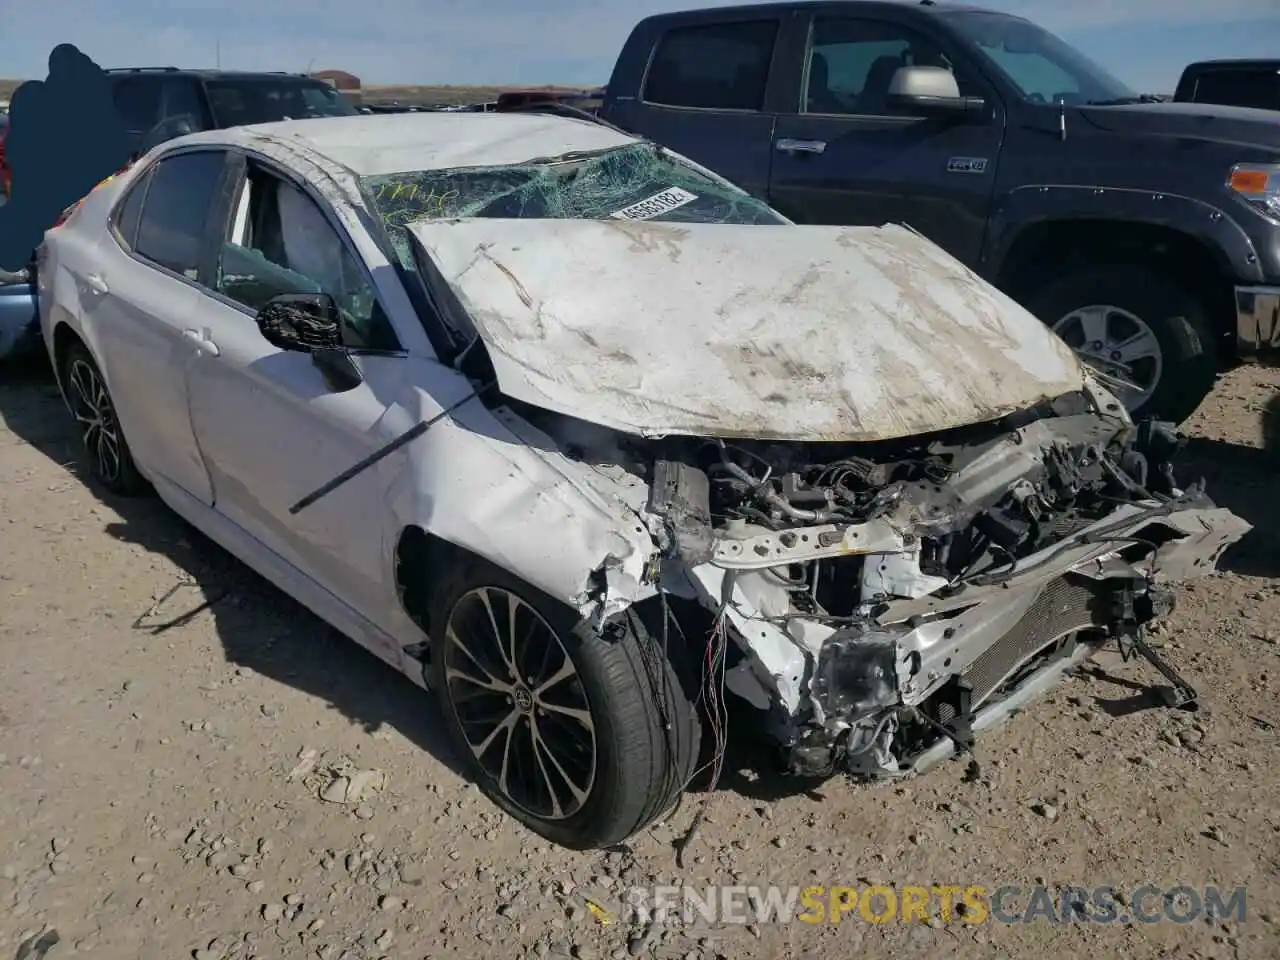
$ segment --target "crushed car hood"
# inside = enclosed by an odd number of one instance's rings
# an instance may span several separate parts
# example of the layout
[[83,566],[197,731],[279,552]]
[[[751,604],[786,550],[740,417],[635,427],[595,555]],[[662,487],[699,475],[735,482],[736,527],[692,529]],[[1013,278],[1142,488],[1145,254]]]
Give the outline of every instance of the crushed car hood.
[[454,298],[486,345],[502,392],[520,401],[633,434],[655,436],[672,434],[810,441],[869,441],[909,436],[983,422],[1083,387],[1085,374],[1069,349],[1033,316],[925,238],[904,227],[765,226],[616,220],[476,219],[411,223],[410,233]]

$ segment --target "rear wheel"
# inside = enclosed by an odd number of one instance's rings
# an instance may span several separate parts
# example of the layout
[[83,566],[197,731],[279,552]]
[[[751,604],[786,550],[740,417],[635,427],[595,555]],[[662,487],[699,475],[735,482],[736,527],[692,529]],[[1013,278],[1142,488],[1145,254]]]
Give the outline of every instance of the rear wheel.
[[148,492],[149,486],[137,469],[117,416],[115,407],[100,370],[87,348],[81,342],[74,342],[66,351],[61,372],[61,382],[67,402],[80,430],[90,473],[97,482],[110,492],[125,496],[137,496]]
[[1214,385],[1217,369],[1214,332],[1206,305],[1170,276],[1143,265],[1087,266],[1067,273],[1027,298],[1027,306],[1059,335],[1095,373],[1100,381],[1120,399],[1135,418],[1156,417],[1180,423],[1192,414]]
[[592,849],[620,842],[668,812],[692,776],[700,739],[699,721],[667,658],[632,608],[597,633],[571,609],[538,592],[500,568],[468,556],[459,560],[432,592],[431,678],[455,745],[483,790],[504,810],[544,838],[573,849]]

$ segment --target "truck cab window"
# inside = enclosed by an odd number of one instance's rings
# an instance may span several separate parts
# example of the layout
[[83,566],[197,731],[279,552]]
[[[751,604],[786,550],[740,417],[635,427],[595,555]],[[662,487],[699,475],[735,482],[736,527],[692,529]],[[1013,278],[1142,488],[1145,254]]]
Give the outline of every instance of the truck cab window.
[[741,21],[675,28],[667,32],[659,42],[644,85],[643,100],[658,105],[726,110],[757,111],[762,109],[779,22],[772,20]]
[[918,65],[941,66],[955,73],[963,96],[978,93],[936,43],[909,29],[892,23],[852,19],[819,17],[814,21],[809,50],[803,112],[829,114],[883,115],[893,113],[886,101],[895,72],[901,67]]

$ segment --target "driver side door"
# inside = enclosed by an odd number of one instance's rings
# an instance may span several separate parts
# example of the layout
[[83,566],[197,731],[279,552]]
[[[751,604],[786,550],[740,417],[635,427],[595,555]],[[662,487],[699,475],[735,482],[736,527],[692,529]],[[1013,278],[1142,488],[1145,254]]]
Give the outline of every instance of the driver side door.
[[[973,268],[979,263],[1003,136],[1003,112],[995,91],[958,52],[891,18],[876,19],[818,15],[811,22],[807,52],[795,92],[793,112],[777,116],[769,199],[776,209],[800,223],[877,226],[895,222],[906,223]],[[961,95],[985,97],[988,113],[980,122],[904,115],[887,104],[889,85],[897,68],[909,65],[948,66],[956,76]]]
[[[193,426],[213,484],[214,509],[367,620],[387,629],[383,508],[391,464],[367,470],[294,516],[289,507],[390,440],[383,430],[391,394],[401,376],[404,356],[378,301],[369,276],[337,224],[314,198],[283,173],[249,158],[245,160],[224,240],[217,253],[217,275],[198,303],[192,320],[200,333],[199,355],[188,370]],[[254,315],[274,295],[309,292],[332,294],[342,311],[344,343],[351,348],[363,380],[354,386],[333,383],[308,352],[281,349],[264,339]]]

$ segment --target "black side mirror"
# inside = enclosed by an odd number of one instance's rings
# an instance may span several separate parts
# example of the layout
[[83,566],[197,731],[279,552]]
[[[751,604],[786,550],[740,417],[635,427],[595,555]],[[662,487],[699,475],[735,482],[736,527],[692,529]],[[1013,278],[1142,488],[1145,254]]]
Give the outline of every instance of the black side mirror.
[[330,295],[322,293],[281,294],[268,301],[259,311],[256,318],[260,331],[267,341],[283,350],[304,352],[341,348],[342,344],[337,305]]
[[322,293],[281,294],[268,301],[259,311],[256,318],[260,331],[267,341],[283,350],[309,353],[315,366],[320,369],[331,389],[342,392],[352,389],[364,382],[359,368],[342,342],[338,308],[332,296]]
[[960,95],[958,85],[953,74],[944,67],[918,65],[899,68],[893,76],[887,98],[888,105],[897,111],[930,117],[950,117],[958,119],[978,119],[985,114],[985,100],[980,97],[964,97]]

